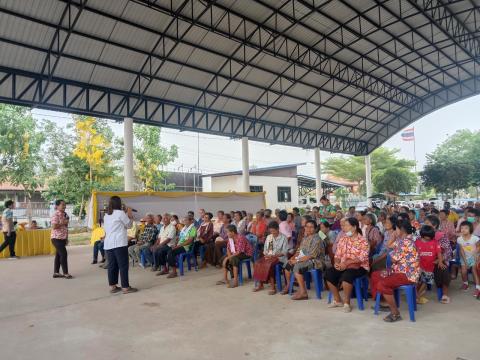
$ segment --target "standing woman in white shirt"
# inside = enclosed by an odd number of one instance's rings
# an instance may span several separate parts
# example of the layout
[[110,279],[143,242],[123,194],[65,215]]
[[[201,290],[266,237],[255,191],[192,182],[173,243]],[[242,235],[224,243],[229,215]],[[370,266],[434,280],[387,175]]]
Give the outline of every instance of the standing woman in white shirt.
[[[109,201],[108,209],[107,213],[104,217],[104,228],[105,232],[104,249],[107,253],[108,261],[108,279],[111,293],[116,293],[121,291],[125,294],[138,291],[136,288],[130,287],[128,277],[129,262],[128,251],[128,242],[127,229],[131,227],[133,219],[132,211],[129,207],[122,211],[122,204],[121,199],[117,196],[112,196]],[[119,274],[121,279],[121,289],[118,285]]]

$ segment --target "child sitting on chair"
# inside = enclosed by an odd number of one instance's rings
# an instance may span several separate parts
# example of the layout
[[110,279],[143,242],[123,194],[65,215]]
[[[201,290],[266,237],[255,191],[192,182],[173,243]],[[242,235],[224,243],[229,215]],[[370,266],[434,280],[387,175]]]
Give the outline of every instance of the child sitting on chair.
[[433,227],[425,225],[420,228],[420,238],[416,240],[415,244],[419,255],[421,272],[418,284],[417,285],[417,304],[424,304],[428,302],[428,299],[423,296],[428,286],[432,286],[434,282],[434,272],[435,264],[443,263],[443,261],[440,244],[435,238],[435,231]]
[[480,247],[479,238],[473,234],[473,225],[470,221],[465,221],[460,224],[460,230],[461,236],[457,240],[457,244],[459,244],[459,250],[462,280],[463,281],[462,290],[467,291],[469,287],[468,278],[468,272],[471,268],[475,281],[476,285],[474,296],[478,298],[480,294],[480,286],[479,275],[476,268],[478,253],[478,248]]

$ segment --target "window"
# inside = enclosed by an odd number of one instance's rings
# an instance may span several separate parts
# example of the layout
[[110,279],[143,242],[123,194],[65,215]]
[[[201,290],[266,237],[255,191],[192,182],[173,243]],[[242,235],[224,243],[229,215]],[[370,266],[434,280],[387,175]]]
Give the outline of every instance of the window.
[[277,190],[278,202],[290,202],[291,200],[291,187],[277,187]]
[[250,186],[250,192],[263,192],[263,186],[259,186],[253,185],[254,186]]

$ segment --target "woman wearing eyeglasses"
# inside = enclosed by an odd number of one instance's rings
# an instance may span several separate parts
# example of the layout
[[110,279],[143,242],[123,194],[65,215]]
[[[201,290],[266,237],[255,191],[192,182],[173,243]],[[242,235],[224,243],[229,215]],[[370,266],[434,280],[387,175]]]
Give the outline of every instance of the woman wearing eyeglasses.
[[304,274],[313,269],[324,269],[325,265],[324,259],[325,255],[325,243],[320,238],[316,231],[317,226],[315,220],[307,220],[304,227],[304,236],[300,246],[292,257],[288,261],[284,267],[286,279],[286,284],[282,292],[283,295],[288,294],[290,279],[292,272],[299,285],[299,290],[292,296],[292,300],[304,300],[308,299],[308,294],[306,288],[304,277]]

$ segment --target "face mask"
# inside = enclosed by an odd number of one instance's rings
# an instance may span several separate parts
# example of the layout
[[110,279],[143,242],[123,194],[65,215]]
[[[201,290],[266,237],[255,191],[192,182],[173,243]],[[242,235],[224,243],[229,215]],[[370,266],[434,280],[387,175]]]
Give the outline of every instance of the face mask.
[[467,217],[467,221],[471,223],[474,223],[475,221],[475,217]]
[[347,233],[346,231],[346,236],[351,237],[353,235],[352,231],[348,231]]

